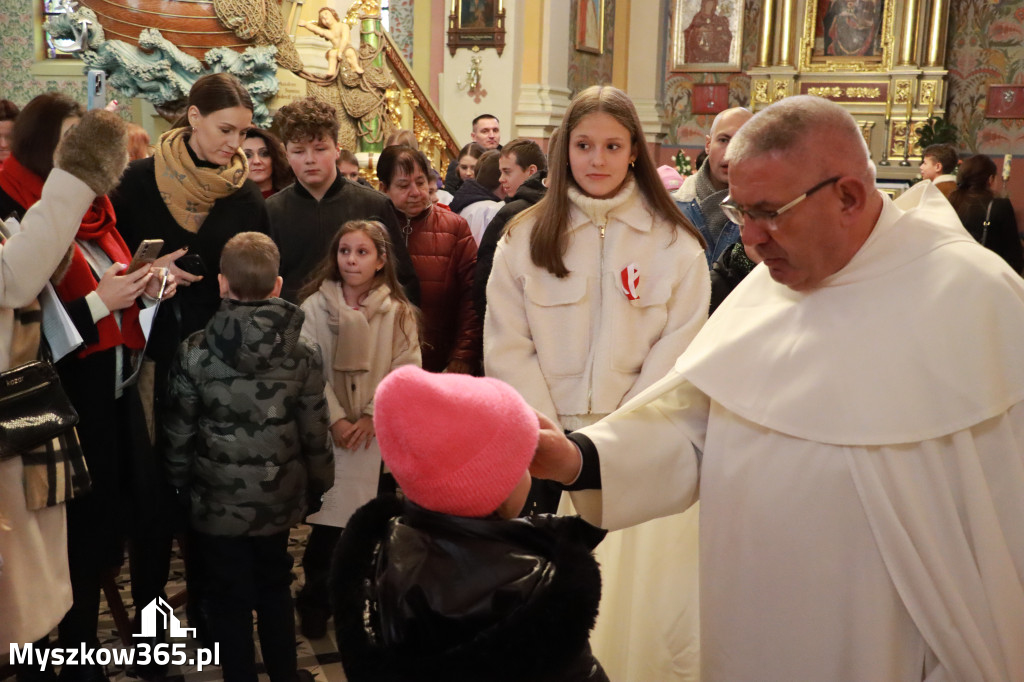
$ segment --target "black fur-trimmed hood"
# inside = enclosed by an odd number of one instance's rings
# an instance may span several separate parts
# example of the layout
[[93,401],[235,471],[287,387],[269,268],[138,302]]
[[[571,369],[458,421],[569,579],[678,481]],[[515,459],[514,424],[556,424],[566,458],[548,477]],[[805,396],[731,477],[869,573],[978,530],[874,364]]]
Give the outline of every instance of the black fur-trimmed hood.
[[[338,644],[346,674],[352,682],[491,680],[495,682],[603,679],[568,671],[592,671],[588,641],[600,600],[600,571],[590,551],[605,534],[577,518],[542,517],[514,521],[466,519],[427,512],[391,497],[370,501],[353,515],[335,553],[331,583]],[[459,560],[480,556],[481,567],[469,580],[448,579],[430,563],[437,561],[436,547],[446,545],[440,555],[460,554]],[[544,576],[525,578],[520,585],[509,584],[505,561],[495,558],[495,545],[507,544],[507,557],[534,559]],[[519,591],[512,599],[521,599],[510,610],[504,596],[490,601],[465,597],[470,590],[478,591],[492,580],[494,595]],[[403,563],[420,554],[424,564],[416,568],[402,565],[399,579],[382,558],[398,552]],[[421,614],[437,626],[418,630],[414,621],[396,616],[397,605]],[[409,550],[409,537],[426,539],[431,551]],[[474,603],[471,614],[451,614],[452,603]],[[481,612],[481,604],[494,606],[502,615]],[[395,548],[396,537],[405,545]]]

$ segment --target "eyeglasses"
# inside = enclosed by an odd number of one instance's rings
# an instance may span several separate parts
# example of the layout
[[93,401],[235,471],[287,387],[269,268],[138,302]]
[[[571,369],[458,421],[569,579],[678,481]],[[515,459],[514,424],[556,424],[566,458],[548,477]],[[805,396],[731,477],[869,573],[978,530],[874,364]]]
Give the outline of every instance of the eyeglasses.
[[721,203],[722,212],[730,221],[742,227],[746,221],[764,221],[773,226],[778,217],[796,206],[819,190],[839,180],[843,176],[835,176],[819,183],[778,209],[770,211],[754,209],[745,209],[731,200],[728,195]]

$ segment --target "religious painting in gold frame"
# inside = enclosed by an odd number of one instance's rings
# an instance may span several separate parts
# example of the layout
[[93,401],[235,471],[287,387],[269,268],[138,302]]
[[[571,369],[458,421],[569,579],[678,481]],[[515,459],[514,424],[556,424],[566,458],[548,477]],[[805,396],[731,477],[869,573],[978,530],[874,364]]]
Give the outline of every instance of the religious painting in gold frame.
[[505,10],[502,0],[451,0],[448,31],[448,45],[450,53],[453,57],[459,47],[467,47],[476,51],[490,47],[494,47],[500,57],[505,45]]
[[884,72],[890,70],[893,62],[894,42],[893,29],[896,0],[806,0],[803,37],[800,50],[800,67],[801,71],[822,72],[850,71],[857,72]]
[[673,18],[672,72],[740,72],[741,66],[744,8],[744,0],[675,0]]
[[604,0],[578,0],[576,11],[575,50],[601,55],[604,50],[603,38],[604,34],[604,24],[605,4]]

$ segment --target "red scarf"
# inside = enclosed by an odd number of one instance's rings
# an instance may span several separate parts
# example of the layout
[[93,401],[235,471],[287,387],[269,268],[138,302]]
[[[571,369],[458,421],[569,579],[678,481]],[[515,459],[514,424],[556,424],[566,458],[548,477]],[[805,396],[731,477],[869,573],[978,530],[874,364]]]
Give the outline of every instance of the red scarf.
[[[111,202],[105,195],[95,199],[83,217],[75,239],[86,241],[95,241],[113,262],[129,263],[131,254],[115,226],[116,222]],[[139,307],[133,304],[122,311],[122,321],[120,330],[112,313],[96,323],[99,341],[82,349],[77,356],[83,357],[99,351],[122,345],[135,350],[143,348],[145,341],[138,319]],[[0,169],[0,187],[26,211],[40,199],[44,181],[20,164],[14,156],[10,156]],[[56,288],[61,299],[66,302],[75,301],[96,290],[98,282],[80,248],[75,244],[73,257],[68,271]]]

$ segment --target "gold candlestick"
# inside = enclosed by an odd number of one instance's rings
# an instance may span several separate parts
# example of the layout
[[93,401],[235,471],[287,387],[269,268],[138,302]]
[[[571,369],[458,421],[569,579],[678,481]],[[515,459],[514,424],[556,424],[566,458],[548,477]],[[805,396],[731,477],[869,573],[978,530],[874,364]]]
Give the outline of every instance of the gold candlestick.
[[911,138],[912,122],[909,113],[909,106],[908,109],[908,117],[906,123],[905,150],[904,150],[903,159],[899,162],[899,166],[904,167],[908,167],[911,165],[908,159],[911,146]]

